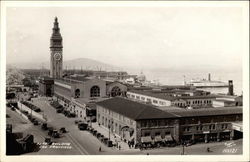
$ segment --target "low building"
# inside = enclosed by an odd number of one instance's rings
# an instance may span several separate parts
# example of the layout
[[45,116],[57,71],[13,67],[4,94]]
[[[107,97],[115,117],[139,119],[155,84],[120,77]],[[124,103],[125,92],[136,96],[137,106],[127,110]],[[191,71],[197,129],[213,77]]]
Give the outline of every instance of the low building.
[[216,98],[216,100],[214,100],[213,105],[215,107],[232,106],[242,106],[243,104],[243,96],[239,96],[227,95],[219,95]]
[[39,82],[39,89],[38,91],[39,95],[46,96],[50,96],[50,97],[54,95],[54,80],[51,78],[48,77],[44,77],[40,79]]
[[170,106],[187,107],[191,106],[192,107],[210,107],[212,106],[212,102],[216,97],[217,96],[211,95],[206,95],[198,96],[194,95],[190,96],[186,95],[182,96],[170,95],[170,94],[160,90],[129,90],[127,93],[127,97],[131,99],[147,103],[149,103],[156,106]]
[[136,143],[140,143],[160,141],[169,141],[173,140],[179,143],[184,140],[190,140],[208,142],[212,140],[233,139],[234,135],[232,126],[232,122],[238,121],[242,121],[242,107],[213,108],[205,109],[194,109],[190,110],[178,108],[169,109],[165,110],[161,110],[152,105],[149,105],[124,98],[117,97],[102,101],[97,103],[97,122],[102,126],[108,129],[113,133],[128,141],[133,141]]
[[221,100],[217,99],[219,100],[215,100],[212,102],[212,106],[215,107],[226,107],[237,106],[236,102],[234,101],[225,100]]

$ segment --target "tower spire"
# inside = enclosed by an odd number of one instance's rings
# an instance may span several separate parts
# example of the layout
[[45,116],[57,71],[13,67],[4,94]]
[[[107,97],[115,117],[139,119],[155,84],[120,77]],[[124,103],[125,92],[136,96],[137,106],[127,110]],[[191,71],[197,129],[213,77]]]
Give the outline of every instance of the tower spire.
[[60,31],[58,20],[57,16],[56,18],[55,16],[54,23],[52,36],[59,36],[60,37],[61,36]]
[[55,17],[52,32],[53,30],[50,40],[50,45],[51,59],[50,72],[50,76],[53,78],[61,78],[63,73],[62,56],[62,47],[63,49],[62,41],[62,37],[60,33],[59,22],[58,24],[58,19],[59,18]]

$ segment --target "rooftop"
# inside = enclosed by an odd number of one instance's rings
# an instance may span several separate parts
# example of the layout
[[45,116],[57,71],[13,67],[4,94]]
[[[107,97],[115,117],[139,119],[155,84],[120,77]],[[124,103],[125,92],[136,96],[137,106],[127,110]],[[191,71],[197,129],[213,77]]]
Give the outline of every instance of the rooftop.
[[227,100],[223,99],[217,99],[214,101],[220,102],[229,103],[227,104],[236,103],[236,101]]
[[152,105],[149,105],[142,103],[119,97],[115,97],[104,101],[98,102],[96,104],[106,108],[135,120],[149,119],[153,119],[174,118],[190,117],[201,116],[210,116],[223,115],[238,114],[242,114],[242,107],[228,107],[212,108],[190,109],[186,109],[173,107],[169,107],[169,109],[162,110]]
[[196,99],[211,98],[216,98],[216,96],[215,95],[211,95],[197,96],[177,96],[179,97],[170,96],[168,93],[160,91],[154,91],[150,90],[148,91],[142,90],[129,90],[129,92],[135,93],[148,96],[157,98],[166,100],[170,100],[170,101],[178,99]]
[[111,110],[119,114],[121,114],[125,116],[135,120],[146,119],[150,119],[169,118],[173,118],[177,117],[177,116],[170,114],[158,109],[151,105],[148,105],[130,100],[120,97],[116,97],[104,101],[98,102],[97,105],[98,105]]
[[191,109],[168,109],[164,111],[170,113],[171,113],[176,115],[180,117],[189,117],[202,116],[206,116],[223,115],[240,114],[242,114],[242,107],[220,107],[216,108],[209,108]]
[[170,96],[167,94],[160,91],[151,91],[137,90],[129,90],[129,92],[135,93],[148,96],[157,98],[167,100],[173,100],[176,98],[171,96]]
[[95,103],[98,102],[103,101],[109,99],[107,98],[77,98],[72,100],[74,100],[74,101],[80,104],[84,104],[91,109],[96,109]]

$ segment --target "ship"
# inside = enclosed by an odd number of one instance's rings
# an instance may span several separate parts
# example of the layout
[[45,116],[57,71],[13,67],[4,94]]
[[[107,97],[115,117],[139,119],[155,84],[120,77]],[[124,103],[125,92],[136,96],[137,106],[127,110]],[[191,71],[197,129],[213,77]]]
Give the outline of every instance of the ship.
[[188,82],[183,81],[185,82],[185,85],[193,86],[197,88],[223,88],[223,87],[225,88],[229,86],[229,84],[225,82],[215,80],[211,80],[211,76],[209,72],[208,77],[208,79],[201,79],[195,80],[193,79]]

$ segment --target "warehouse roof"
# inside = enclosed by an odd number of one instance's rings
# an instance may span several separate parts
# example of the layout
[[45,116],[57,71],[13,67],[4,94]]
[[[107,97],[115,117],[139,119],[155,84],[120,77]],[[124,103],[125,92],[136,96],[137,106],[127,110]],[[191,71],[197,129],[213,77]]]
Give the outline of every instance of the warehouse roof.
[[165,110],[165,112],[172,113],[179,116],[180,117],[187,117],[204,116],[208,116],[223,115],[240,114],[242,114],[242,107],[238,107],[234,106],[236,107],[227,107],[209,108],[191,109],[186,109],[182,108],[178,109],[171,109]]
[[130,92],[143,95],[157,98],[167,100],[173,100],[176,98],[174,97],[173,97],[167,94],[160,91],[151,91],[137,90],[131,90],[128,92]]
[[103,101],[99,102],[96,104],[106,108],[135,120],[146,119],[150,119],[169,118],[174,118],[178,116],[174,115],[171,114],[158,109],[155,107],[154,106],[141,103],[130,100],[120,97],[116,97]]
[[131,90],[128,92],[130,92],[143,95],[157,98],[161,99],[168,100],[172,101],[178,99],[205,99],[216,98],[216,96],[215,95],[211,95],[197,96],[177,96],[179,97],[170,96],[168,93],[159,91],[154,91],[150,90],[152,91],[136,90]]
[[115,97],[104,101],[98,102],[96,104],[111,110],[117,113],[128,117],[135,120],[148,119],[152,119],[173,118],[190,117],[201,116],[208,116],[223,115],[238,114],[242,114],[242,107],[229,107],[213,108],[191,109],[186,109],[180,108],[161,110],[152,105],[149,105],[145,104],[119,97]]

